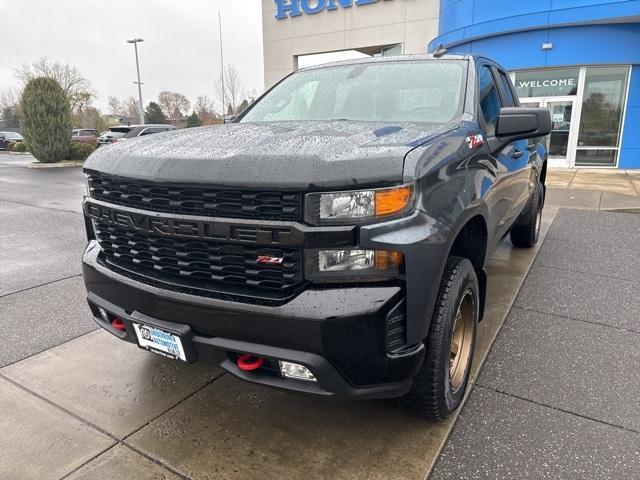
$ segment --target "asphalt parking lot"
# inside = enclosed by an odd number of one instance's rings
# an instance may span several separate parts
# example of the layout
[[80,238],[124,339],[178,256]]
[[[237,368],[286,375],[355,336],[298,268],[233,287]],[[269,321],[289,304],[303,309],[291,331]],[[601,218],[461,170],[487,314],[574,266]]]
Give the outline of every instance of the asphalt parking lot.
[[[629,239],[640,238],[640,215],[546,208],[542,246],[532,250],[515,250],[505,241],[489,261],[489,309],[480,329],[473,378],[475,384],[456,424],[454,419],[430,425],[396,410],[390,402],[339,403],[251,386],[206,365],[186,366],[142,351],[95,327],[85,303],[79,259],[85,243],[80,204],[84,186],[80,168],[25,169],[26,158],[0,154],[0,306],[1,312],[0,397],[0,479],[187,478],[423,479],[435,463],[432,478],[640,478],[640,322],[640,251]],[[503,321],[504,325],[479,377],[480,368]]]

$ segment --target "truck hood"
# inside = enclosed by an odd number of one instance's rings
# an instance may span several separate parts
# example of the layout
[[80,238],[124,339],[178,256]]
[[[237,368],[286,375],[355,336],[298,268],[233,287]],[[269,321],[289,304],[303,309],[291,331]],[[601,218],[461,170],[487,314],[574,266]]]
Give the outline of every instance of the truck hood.
[[274,187],[305,190],[326,187],[348,187],[356,185],[390,184],[402,181],[404,157],[412,149],[453,128],[455,124],[429,125],[425,124],[330,121],[319,122],[238,123],[180,130],[146,136],[99,148],[85,163],[85,170],[96,170],[104,173],[159,182],[193,182],[238,187]]

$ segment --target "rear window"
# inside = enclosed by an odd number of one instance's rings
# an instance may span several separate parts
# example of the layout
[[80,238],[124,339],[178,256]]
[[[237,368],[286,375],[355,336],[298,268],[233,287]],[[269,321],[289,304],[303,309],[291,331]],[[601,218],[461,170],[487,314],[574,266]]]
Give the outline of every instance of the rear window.
[[111,127],[109,133],[120,133],[124,134],[128,133],[131,129],[131,127]]
[[467,66],[466,61],[450,60],[426,60],[422,61],[402,61],[359,63],[299,71],[286,78],[260,100],[241,118],[240,122],[306,121],[313,120],[400,121],[435,123],[451,122],[461,114]]

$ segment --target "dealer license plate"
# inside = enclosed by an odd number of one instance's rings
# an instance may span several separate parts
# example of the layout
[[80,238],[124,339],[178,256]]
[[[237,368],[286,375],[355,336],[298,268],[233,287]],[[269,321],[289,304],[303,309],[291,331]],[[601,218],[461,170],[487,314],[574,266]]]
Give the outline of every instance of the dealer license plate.
[[142,324],[133,323],[139,345],[145,349],[164,356],[185,361],[187,361],[184,349],[180,337],[158,328]]

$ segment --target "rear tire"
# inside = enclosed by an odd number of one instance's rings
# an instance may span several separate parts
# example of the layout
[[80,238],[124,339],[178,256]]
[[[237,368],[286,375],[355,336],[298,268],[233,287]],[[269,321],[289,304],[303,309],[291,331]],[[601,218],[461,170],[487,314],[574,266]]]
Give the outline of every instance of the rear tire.
[[524,214],[512,228],[510,234],[511,241],[514,246],[521,248],[532,248],[538,241],[540,232],[542,217],[542,213],[544,205],[544,189],[542,184],[538,183],[535,193],[530,205]]
[[479,288],[475,271],[470,261],[465,258],[451,256],[447,261],[427,339],[425,359],[410,391],[399,400],[402,407],[429,420],[442,420],[451,414],[461,403],[465,393],[473,357],[479,313]]

